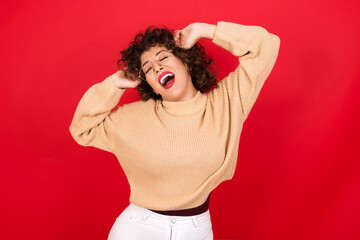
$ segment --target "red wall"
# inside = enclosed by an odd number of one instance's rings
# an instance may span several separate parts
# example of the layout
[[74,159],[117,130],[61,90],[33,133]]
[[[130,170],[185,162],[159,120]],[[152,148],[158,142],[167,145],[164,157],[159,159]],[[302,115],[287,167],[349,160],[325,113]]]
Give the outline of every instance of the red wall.
[[[210,205],[215,239],[278,239],[316,240],[321,239],[360,239],[360,126],[360,96],[360,29],[359,22],[360,2],[356,0],[312,1],[261,0],[251,1],[224,0],[220,1],[89,1],[18,1],[1,1],[0,73],[1,145],[0,190],[0,239],[97,239],[105,239],[115,219],[128,204],[129,188],[122,170],[114,155],[92,148],[84,148],[73,142],[68,130],[76,106],[84,92],[93,84],[101,81],[115,71],[120,50],[126,47],[136,33],[150,25],[165,25],[175,29],[184,27],[193,21],[215,23],[220,20],[250,25],[259,25],[282,38],[278,60],[260,95],[245,125],[241,138],[239,159],[234,180],[223,183],[213,192]],[[237,59],[227,52],[208,41],[204,41],[209,55],[215,58],[221,77],[225,76],[236,67]],[[128,91],[122,102],[134,101],[138,98],[133,91]]]

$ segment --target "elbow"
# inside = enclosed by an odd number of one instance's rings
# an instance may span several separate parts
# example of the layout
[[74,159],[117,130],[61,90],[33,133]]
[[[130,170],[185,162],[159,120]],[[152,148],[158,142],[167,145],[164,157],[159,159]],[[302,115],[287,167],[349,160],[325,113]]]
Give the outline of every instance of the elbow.
[[84,134],[80,132],[79,132],[77,128],[72,124],[71,124],[69,128],[69,131],[72,137],[75,141],[76,142],[80,145],[83,146],[87,146],[86,139],[85,140],[83,136]]
[[275,57],[277,57],[280,47],[280,41],[281,43],[279,36],[276,35],[268,32],[265,28],[261,27],[259,27],[259,33],[261,34],[263,43],[264,49],[268,49],[268,50],[271,55],[275,55]]
[[69,127],[69,130],[70,134],[75,141],[77,141],[78,134],[76,132],[73,128],[72,125]]
[[77,129],[74,125],[74,120],[69,127],[69,131],[71,135],[74,139],[76,141],[79,135],[80,135],[77,130]]
[[79,134],[73,126],[74,125],[70,125],[69,130],[70,134],[75,141],[76,142],[81,145],[81,134]]
[[273,39],[275,48],[277,52],[279,51],[280,47],[280,43],[281,43],[280,39],[277,35],[273,34],[272,35]]
[[277,35],[273,34],[271,34],[270,42],[268,46],[269,46],[269,51],[271,58],[271,59],[273,59],[274,64],[278,56],[280,47],[280,43],[281,43],[280,39]]

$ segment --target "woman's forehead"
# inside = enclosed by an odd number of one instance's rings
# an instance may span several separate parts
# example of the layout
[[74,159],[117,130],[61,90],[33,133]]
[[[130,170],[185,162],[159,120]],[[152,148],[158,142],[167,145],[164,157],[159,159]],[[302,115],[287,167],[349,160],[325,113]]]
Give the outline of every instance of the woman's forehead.
[[148,60],[149,60],[156,56],[155,55],[163,50],[167,50],[168,49],[164,46],[157,46],[159,45],[152,47],[149,49],[145,51],[141,54],[140,59],[141,63],[143,63]]

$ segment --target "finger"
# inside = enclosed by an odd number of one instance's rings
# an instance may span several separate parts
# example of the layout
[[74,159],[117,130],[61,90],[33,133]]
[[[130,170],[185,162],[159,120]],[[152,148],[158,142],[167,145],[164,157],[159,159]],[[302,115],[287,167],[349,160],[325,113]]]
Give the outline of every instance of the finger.
[[175,41],[175,45],[177,46],[181,46],[181,43],[179,39],[178,39],[176,40]]
[[179,36],[179,32],[177,30],[174,34],[174,40],[177,45],[179,44],[180,40]]
[[179,34],[179,31],[177,30],[175,30],[174,34],[174,38],[178,38]]
[[183,37],[182,33],[183,32],[179,31],[177,37],[177,41],[176,42],[179,47],[181,47],[183,43],[182,39]]

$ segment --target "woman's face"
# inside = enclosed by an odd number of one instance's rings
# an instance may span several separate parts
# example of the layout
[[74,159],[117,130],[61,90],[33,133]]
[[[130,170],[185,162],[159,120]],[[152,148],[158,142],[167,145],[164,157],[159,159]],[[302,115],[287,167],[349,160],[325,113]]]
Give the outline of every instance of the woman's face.
[[191,99],[196,95],[197,91],[192,82],[190,74],[186,65],[178,58],[168,51],[166,47],[157,45],[142,53],[140,58],[142,69],[146,77],[146,80],[152,88],[154,92],[161,95],[163,100],[168,101],[185,101]]

